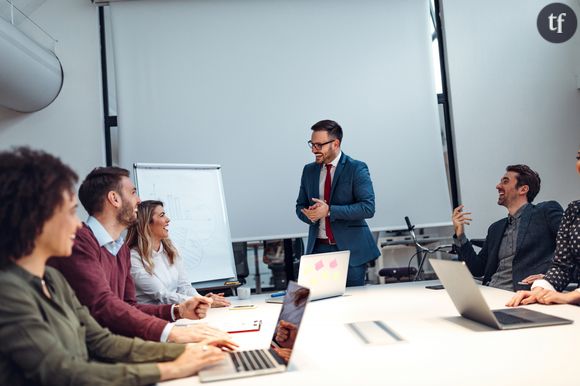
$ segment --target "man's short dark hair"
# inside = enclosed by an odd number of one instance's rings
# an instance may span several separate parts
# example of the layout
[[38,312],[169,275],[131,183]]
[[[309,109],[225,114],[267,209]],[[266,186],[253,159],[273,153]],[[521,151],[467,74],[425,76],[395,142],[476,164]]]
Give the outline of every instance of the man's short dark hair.
[[313,131],[327,131],[329,136],[333,138],[333,139],[337,139],[342,143],[343,134],[341,126],[337,122],[330,120],[322,120],[313,125],[311,129]]
[[41,233],[45,223],[51,218],[58,207],[64,204],[63,192],[67,191],[74,195],[74,185],[78,179],[76,173],[59,159],[45,152],[31,149],[27,147],[20,147],[12,150],[0,152],[0,223],[4,225],[0,235],[0,267],[6,267],[10,261],[17,260],[32,253],[35,246],[35,240]]
[[533,202],[540,190],[541,180],[538,173],[531,169],[528,165],[518,164],[516,165],[511,165],[507,166],[506,171],[509,172],[513,172],[517,173],[516,180],[517,178],[516,188],[526,185],[530,188],[527,193],[527,199],[529,203]]
[[104,203],[107,195],[110,191],[115,191],[121,194],[121,183],[122,177],[129,177],[129,171],[125,169],[117,167],[97,167],[89,173],[82,183],[79,189],[79,199],[87,212],[90,216],[102,212],[104,207]]

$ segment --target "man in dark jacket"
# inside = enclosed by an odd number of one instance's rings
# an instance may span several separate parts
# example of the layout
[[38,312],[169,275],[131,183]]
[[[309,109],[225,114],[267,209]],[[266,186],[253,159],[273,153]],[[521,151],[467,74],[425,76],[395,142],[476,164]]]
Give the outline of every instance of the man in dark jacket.
[[375,211],[375,197],[369,170],[364,162],[353,159],[342,152],[341,148],[343,132],[341,127],[336,121],[324,120],[313,125],[311,139],[308,143],[315,157],[315,161],[306,165],[303,170],[299,193],[296,203],[296,213],[299,219],[309,225],[309,235],[306,250],[306,254],[350,250],[350,258],[346,286],[361,286],[365,284],[366,264],[380,256],[380,252],[365,219],[373,218]]
[[483,276],[483,284],[511,291],[528,288],[518,283],[530,275],[545,272],[554,254],[556,236],[563,213],[562,207],[555,201],[542,202],[536,205],[532,203],[540,189],[540,176],[526,165],[510,165],[496,187],[498,191],[498,205],[504,206],[508,211],[508,216],[492,224],[489,228],[485,242],[480,252],[476,254],[471,243],[464,234],[464,225],[471,222],[470,212],[463,212],[463,204],[454,209],[452,219],[455,230],[454,238],[460,260],[465,261],[474,276]]

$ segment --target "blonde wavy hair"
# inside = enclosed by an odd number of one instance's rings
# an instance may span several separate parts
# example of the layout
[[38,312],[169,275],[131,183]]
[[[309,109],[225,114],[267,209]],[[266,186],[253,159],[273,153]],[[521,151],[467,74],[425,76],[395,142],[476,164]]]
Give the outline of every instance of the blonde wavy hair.
[[[153,259],[153,247],[151,227],[150,226],[153,221],[153,214],[155,209],[160,206],[163,207],[163,202],[155,200],[148,200],[141,202],[138,206],[138,211],[137,222],[128,228],[127,239],[128,248],[137,250],[145,270],[152,276],[154,268]],[[173,265],[178,254],[176,249],[171,240],[167,238],[160,241],[171,265]]]

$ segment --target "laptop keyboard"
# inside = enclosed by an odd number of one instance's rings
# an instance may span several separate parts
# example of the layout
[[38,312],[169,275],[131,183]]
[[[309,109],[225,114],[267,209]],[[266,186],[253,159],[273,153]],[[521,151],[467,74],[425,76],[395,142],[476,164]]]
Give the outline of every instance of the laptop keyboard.
[[530,320],[516,316],[513,315],[505,312],[499,311],[495,311],[494,314],[499,322],[506,325],[527,323],[531,322]]
[[263,350],[249,350],[245,351],[230,352],[229,354],[233,362],[237,372],[250,371],[261,370],[265,369],[274,368],[275,366],[271,359],[267,356]]

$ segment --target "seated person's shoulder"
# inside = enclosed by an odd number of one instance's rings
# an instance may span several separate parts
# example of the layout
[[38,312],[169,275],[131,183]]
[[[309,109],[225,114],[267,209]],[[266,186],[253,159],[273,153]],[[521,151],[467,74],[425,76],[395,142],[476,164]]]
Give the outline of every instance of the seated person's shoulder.
[[78,228],[78,230],[76,234],[76,239],[80,238],[85,239],[91,239],[91,240],[95,239],[91,230],[84,222],[79,230]]
[[580,214],[580,200],[578,200],[570,202],[567,208],[567,211],[578,214]]
[[135,249],[130,249],[130,261],[132,268],[142,268],[143,266],[142,258],[139,252]]
[[30,285],[30,274],[26,273],[21,269],[9,266],[3,269],[0,269],[0,290],[3,294],[4,300],[18,297],[20,293],[25,292],[33,293],[33,286]]
[[535,205],[537,209],[544,210],[556,210],[563,211],[563,209],[561,205],[556,201],[552,200],[548,201],[541,202]]
[[66,268],[73,270],[77,263],[81,263],[87,260],[91,260],[98,259],[100,247],[97,241],[88,227],[84,223],[82,228],[77,231],[73,247],[72,256],[60,257],[52,257],[49,259],[47,264],[59,270],[62,270]]
[[49,279],[55,283],[62,284],[67,282],[65,278],[59,270],[50,266],[46,266],[45,274]]
[[58,290],[57,291],[70,297],[74,294],[73,290],[70,286],[64,275],[57,269],[49,266],[46,267],[45,275],[53,284]]
[[9,286],[11,286],[21,280],[22,279],[18,279],[18,277],[15,273],[14,274],[10,268],[6,268],[4,269],[0,269],[0,288],[5,288]]
[[89,227],[84,224],[77,232],[75,236],[75,242],[73,252],[74,256],[74,249],[88,249],[86,248],[94,249],[92,248],[98,249],[100,248],[99,244],[93,233]]
[[507,217],[500,219],[491,224],[488,228],[488,233],[492,232],[495,229],[499,227],[503,228],[504,227],[506,222],[507,222]]

